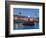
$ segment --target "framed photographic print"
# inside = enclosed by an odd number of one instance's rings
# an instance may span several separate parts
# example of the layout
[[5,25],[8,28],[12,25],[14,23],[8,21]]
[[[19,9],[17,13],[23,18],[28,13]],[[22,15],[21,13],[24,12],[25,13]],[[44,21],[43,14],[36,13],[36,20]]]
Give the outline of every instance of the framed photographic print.
[[5,6],[6,10],[5,8],[6,14],[5,12],[6,20],[6,37],[12,37],[25,36],[32,36],[41,35],[45,35],[45,4],[44,3],[40,3],[39,1],[39,3],[35,2],[25,2],[11,1],[6,1],[5,3],[6,5]]

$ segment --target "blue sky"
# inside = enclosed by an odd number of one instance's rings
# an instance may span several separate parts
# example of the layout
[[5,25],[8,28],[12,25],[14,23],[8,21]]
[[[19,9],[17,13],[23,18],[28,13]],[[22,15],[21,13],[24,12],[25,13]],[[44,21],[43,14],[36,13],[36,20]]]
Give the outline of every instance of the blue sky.
[[21,13],[21,15],[26,16],[32,16],[30,17],[37,16],[38,18],[39,14],[39,9],[35,9],[29,8],[14,8],[13,11],[13,15],[15,15],[19,14],[20,11]]

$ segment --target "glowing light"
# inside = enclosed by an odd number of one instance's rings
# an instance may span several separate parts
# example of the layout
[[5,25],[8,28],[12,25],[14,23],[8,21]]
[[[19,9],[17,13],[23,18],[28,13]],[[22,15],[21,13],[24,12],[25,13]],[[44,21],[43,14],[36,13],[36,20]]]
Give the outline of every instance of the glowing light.
[[30,17],[29,15],[28,17]]

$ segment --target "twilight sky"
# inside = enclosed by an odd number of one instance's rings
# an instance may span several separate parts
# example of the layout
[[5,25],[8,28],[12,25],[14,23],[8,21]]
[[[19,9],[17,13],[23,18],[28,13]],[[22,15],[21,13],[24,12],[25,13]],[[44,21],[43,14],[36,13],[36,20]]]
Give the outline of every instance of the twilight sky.
[[35,9],[29,8],[14,8],[13,11],[13,15],[18,15],[20,11],[21,13],[21,15],[25,16],[29,16],[34,17],[34,16],[38,17],[39,15],[39,9]]

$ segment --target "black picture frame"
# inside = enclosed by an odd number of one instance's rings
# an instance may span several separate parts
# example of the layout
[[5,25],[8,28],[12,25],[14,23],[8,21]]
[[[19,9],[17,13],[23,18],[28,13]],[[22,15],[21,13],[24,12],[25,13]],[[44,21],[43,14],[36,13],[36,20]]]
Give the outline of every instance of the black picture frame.
[[[22,36],[20,37],[25,36],[34,36],[45,35],[45,3],[35,2],[26,2],[14,1],[5,1],[5,34],[6,32],[5,36],[8,37],[19,37]],[[16,35],[18,34],[10,35],[9,34],[9,28],[10,30],[9,25],[10,27],[9,22],[10,24],[9,20],[10,16],[9,18],[10,14],[9,10],[10,12],[9,5],[11,4],[15,4],[16,3],[23,3],[36,5],[42,5],[43,10],[42,8],[43,17],[42,15],[43,19],[42,17],[43,21],[42,23],[43,27],[42,29],[43,33],[39,33],[29,34],[31,33],[27,34],[20,34]]]

